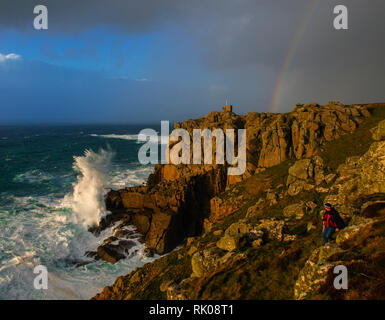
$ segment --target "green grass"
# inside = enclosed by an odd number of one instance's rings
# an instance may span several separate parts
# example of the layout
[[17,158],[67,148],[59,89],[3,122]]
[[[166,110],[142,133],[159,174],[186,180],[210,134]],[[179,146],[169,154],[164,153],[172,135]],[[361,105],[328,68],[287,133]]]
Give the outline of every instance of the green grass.
[[193,299],[292,299],[294,284],[302,267],[312,250],[316,245],[316,236],[310,236],[305,239],[298,240],[289,244],[280,242],[271,242],[258,249],[252,248],[248,248],[242,252],[247,253],[247,259],[216,270],[213,274],[207,276],[199,281],[189,288],[189,296]]
[[337,139],[329,142],[323,147],[322,157],[331,171],[335,171],[339,165],[343,163],[347,157],[363,155],[368,149],[370,145],[373,141],[370,129],[376,126],[378,122],[385,119],[385,105],[379,106],[368,108],[372,115],[363,121],[353,133],[344,135]]

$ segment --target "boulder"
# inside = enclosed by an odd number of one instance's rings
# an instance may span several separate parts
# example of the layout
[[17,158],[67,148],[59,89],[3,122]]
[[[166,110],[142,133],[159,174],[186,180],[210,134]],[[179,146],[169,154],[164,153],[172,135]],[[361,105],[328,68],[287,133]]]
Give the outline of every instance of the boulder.
[[313,175],[313,172],[312,163],[310,159],[303,159],[295,162],[294,165],[289,168],[289,176],[291,176],[293,180],[299,179],[302,180],[306,180],[310,179]]
[[340,244],[353,238],[360,233],[363,229],[368,228],[369,225],[375,221],[371,219],[364,218],[358,215],[355,215],[350,221],[348,226],[338,232],[337,231],[336,240],[336,244]]
[[230,225],[225,231],[224,236],[217,241],[216,246],[221,249],[227,251],[232,251],[251,243],[256,240],[262,239],[264,234],[263,231],[254,229],[252,225],[248,223],[242,221],[238,221]]
[[155,252],[153,251],[156,251],[152,248],[150,248],[146,247],[144,251],[144,255],[147,257],[153,257]]
[[337,175],[333,173],[329,173],[331,174],[326,175],[324,180],[326,180],[324,181],[328,184],[332,183],[335,179]]
[[101,259],[111,263],[115,263],[120,260],[126,258],[129,253],[129,250],[137,244],[133,241],[129,240],[116,240],[112,241],[108,241],[104,244],[98,247],[97,252],[98,257]]
[[315,190],[319,193],[326,193],[330,191],[330,190],[329,188],[321,187],[317,187]]
[[323,159],[319,156],[315,156],[309,159],[304,159],[296,161],[289,169],[289,173],[286,184],[288,188],[288,194],[291,196],[295,196],[304,190],[307,191],[314,189],[315,185],[319,185],[325,181],[325,176],[324,172],[325,168]]
[[333,258],[344,251],[336,245],[328,243],[326,246],[323,246],[314,250],[306,262],[304,267],[300,272],[297,280],[294,287],[294,298],[299,300],[307,298],[313,294],[318,293],[318,291],[327,280],[327,277],[331,270],[339,263]]
[[255,205],[249,207],[246,214],[246,218],[248,218],[258,216],[262,214],[263,212],[264,205],[266,201],[265,199],[261,198],[260,198]]
[[293,196],[295,196],[299,194],[303,191],[305,190],[308,191],[314,189],[314,185],[309,184],[302,180],[296,180],[288,186],[288,190],[287,191],[288,195]]
[[187,300],[187,296],[186,296],[178,285],[174,283],[172,283],[172,284],[168,286],[166,290],[165,289],[167,296],[167,300]]
[[278,203],[279,195],[278,193],[274,192],[268,192],[266,196],[266,200],[269,202],[270,206],[275,205]]
[[191,256],[199,250],[194,246],[191,246],[187,252],[188,255]]
[[380,122],[379,121],[378,125],[370,130],[371,131],[373,140],[379,141],[384,140],[385,140],[385,120],[384,120]]
[[225,235],[224,237],[220,238],[221,239],[217,241],[216,246],[220,249],[227,251],[233,251],[245,245],[246,241],[246,239],[244,237],[240,236],[235,236]]
[[191,244],[197,239],[194,237],[188,237],[186,240],[186,246],[191,246]]
[[222,235],[223,231],[224,230],[216,230],[212,233],[216,236],[218,236]]
[[216,250],[218,249],[214,248],[210,248],[202,251],[199,251],[193,254],[191,259],[191,263],[193,274],[192,272],[192,277],[200,277],[210,272],[219,266],[219,261],[220,255]]
[[219,197],[213,197],[210,201],[210,211],[209,218],[211,222],[214,222],[220,220],[229,215],[239,208],[238,202],[233,199],[228,199],[226,200]]
[[359,156],[354,156],[346,158],[346,159],[343,165],[342,163],[337,169],[337,173],[344,179],[338,179],[340,181],[335,181],[338,183],[342,180],[344,180],[349,179],[357,174],[359,168],[358,167],[359,162],[360,158]]
[[252,231],[253,229],[252,225],[248,223],[238,221],[230,225],[225,231],[225,235],[228,236],[241,236],[246,234]]
[[279,241],[283,241],[285,236],[286,229],[286,225],[284,221],[282,221],[275,219],[262,219],[261,221],[260,219],[260,224],[255,227],[255,232],[262,231],[264,235],[264,240],[268,241],[272,241],[276,240]]
[[302,219],[303,217],[306,213],[306,207],[304,202],[300,202],[300,203],[293,204],[288,206],[283,209],[283,215],[288,218],[294,217],[297,219]]

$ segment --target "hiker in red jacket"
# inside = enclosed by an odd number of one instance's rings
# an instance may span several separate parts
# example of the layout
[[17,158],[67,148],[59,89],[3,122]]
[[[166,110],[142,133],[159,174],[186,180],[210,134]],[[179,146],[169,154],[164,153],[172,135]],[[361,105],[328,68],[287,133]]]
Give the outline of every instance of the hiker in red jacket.
[[338,231],[342,228],[343,228],[342,224],[343,224],[342,220],[340,217],[338,212],[334,209],[330,203],[325,203],[324,208],[325,206],[325,212],[322,220],[324,221],[325,226],[323,234],[323,240],[324,246],[329,240],[335,231],[339,232]]

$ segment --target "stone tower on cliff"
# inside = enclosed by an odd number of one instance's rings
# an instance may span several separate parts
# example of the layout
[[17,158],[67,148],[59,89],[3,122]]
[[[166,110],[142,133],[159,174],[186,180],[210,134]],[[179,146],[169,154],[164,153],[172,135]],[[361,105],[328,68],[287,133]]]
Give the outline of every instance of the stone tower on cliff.
[[223,112],[232,112],[232,105],[227,104],[227,101],[226,103],[223,107]]

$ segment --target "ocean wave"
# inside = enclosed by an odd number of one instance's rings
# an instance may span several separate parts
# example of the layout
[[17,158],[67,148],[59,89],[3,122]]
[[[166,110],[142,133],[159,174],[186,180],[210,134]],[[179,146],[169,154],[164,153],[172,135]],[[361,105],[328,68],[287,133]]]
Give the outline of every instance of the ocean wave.
[[[35,196],[17,196],[6,193],[0,193],[0,298],[15,299],[89,299],[107,285],[111,284],[117,277],[128,273],[132,270],[158,257],[149,258],[144,255],[145,245],[137,241],[129,258],[120,260],[115,265],[102,261],[96,261],[81,267],[74,268],[74,262],[90,261],[85,255],[85,251],[95,251],[105,238],[112,236],[114,225],[105,230],[97,237],[89,232],[86,227],[90,221],[95,222],[105,213],[104,196],[109,187],[117,188],[140,184],[145,181],[152,170],[152,166],[136,166],[130,164],[129,168],[111,163],[113,153],[109,151],[86,151],[82,156],[74,158],[74,169],[78,172],[77,181],[72,172],[64,184],[57,177],[39,170],[31,170],[15,176],[15,181],[26,182],[38,182],[51,180],[50,183],[64,185],[74,183],[72,192],[64,188],[62,192]],[[41,264],[48,268],[49,286],[48,290],[34,290],[33,285],[34,275],[33,268]]]
[[36,169],[34,170],[30,170],[20,174],[17,174],[13,179],[14,182],[22,182],[33,183],[46,182],[51,180],[54,179],[54,176],[48,173]]
[[[86,251],[94,251],[105,239],[113,234],[115,225],[103,231],[100,236],[96,237],[74,219],[74,213],[66,202],[46,197],[12,197],[8,200],[8,219],[2,219],[0,226],[0,298],[15,299],[88,299],[101,291],[103,287],[112,283],[118,276],[126,274],[132,270],[156,258],[147,258],[144,254],[145,246],[138,239],[132,238],[136,243],[128,259],[124,259],[113,265],[103,261],[93,262],[82,267],[75,268],[74,263],[90,260],[84,255]],[[48,290],[34,290],[33,281],[36,276],[32,270],[38,265],[45,265],[48,270]]]
[[[90,134],[90,136],[95,137],[99,137],[109,139],[120,139],[125,140],[136,141],[136,143],[141,144],[145,143],[145,141],[139,141],[138,138],[139,134],[128,134],[124,135],[112,134],[102,134],[104,135],[98,134]],[[168,136],[158,136],[156,137],[151,137],[150,141],[156,143],[164,144],[168,144]]]
[[107,214],[104,198],[106,188],[108,185],[108,181],[111,163],[115,153],[111,151],[100,149],[98,153],[86,149],[83,156],[75,156],[74,159],[73,169],[78,173],[77,182],[73,184],[73,190],[72,199],[73,205],[72,207],[87,226],[90,226],[99,222],[101,218]]
[[153,166],[146,166],[130,169],[123,169],[118,167],[114,168],[113,173],[110,179],[109,188],[114,189],[119,189],[123,188],[137,185],[141,185],[146,182],[147,178],[151,174],[153,170]]
[[115,139],[130,140],[137,141],[138,137],[138,135],[134,134],[119,135],[117,134],[102,134],[104,135],[96,134],[90,134],[90,136],[94,137],[98,137],[110,139]]

